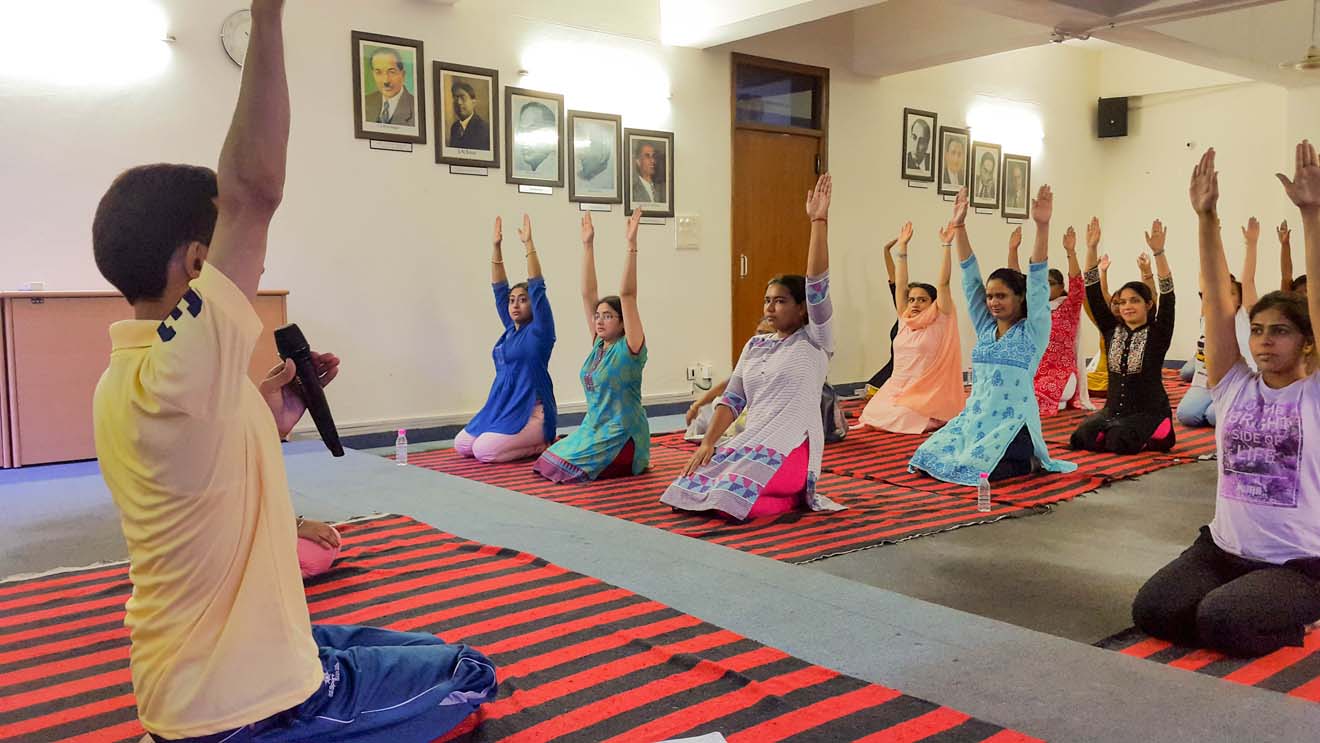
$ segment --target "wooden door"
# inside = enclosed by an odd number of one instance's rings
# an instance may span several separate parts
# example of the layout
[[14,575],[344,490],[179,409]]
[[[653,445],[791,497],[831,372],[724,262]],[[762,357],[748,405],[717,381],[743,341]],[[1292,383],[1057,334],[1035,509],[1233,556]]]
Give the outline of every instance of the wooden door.
[[768,280],[777,274],[801,274],[805,272],[810,225],[805,213],[805,196],[815,183],[820,140],[811,136],[740,129],[734,136],[732,311],[732,353],[735,361],[762,314],[765,291]]
[[768,280],[778,274],[805,273],[810,224],[804,212],[805,197],[827,165],[829,69],[739,54],[733,54],[731,98],[733,129],[732,163],[731,338],[732,357],[735,362],[763,312],[763,300]]

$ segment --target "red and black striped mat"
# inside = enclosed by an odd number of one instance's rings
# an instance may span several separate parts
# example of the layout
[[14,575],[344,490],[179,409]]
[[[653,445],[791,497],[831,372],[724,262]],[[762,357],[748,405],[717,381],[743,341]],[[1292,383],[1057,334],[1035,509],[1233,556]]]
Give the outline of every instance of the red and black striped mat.
[[1148,636],[1133,627],[1098,643],[1098,647],[1115,650],[1124,654],[1254,687],[1271,690],[1315,702],[1320,702],[1320,651],[1320,632],[1312,631],[1305,637],[1303,647],[1282,649],[1260,658],[1248,659],[1229,657],[1215,651],[1174,645]]
[[[1041,508],[1090,492],[1113,480],[1133,477],[1188,461],[1214,451],[1213,429],[1178,428],[1179,446],[1169,454],[1142,454],[1128,457],[1068,451],[1065,443],[1051,443],[1051,453],[1080,464],[1077,473],[1022,477],[995,483],[990,514],[975,511],[975,490],[907,472],[907,462],[924,437],[855,430],[843,441],[826,447],[819,491],[848,507],[847,511],[824,513],[792,513],[736,525],[720,518],[674,511],[658,501],[662,492],[676,477],[695,446],[684,442],[681,433],[653,436],[651,470],[639,476],[571,485],[554,484],[534,474],[529,463],[484,464],[460,457],[451,449],[411,455],[412,464],[781,560],[798,564],[962,527],[1042,512]],[[1070,411],[1046,420],[1046,440],[1065,439],[1081,420],[1082,413]],[[1170,395],[1176,405],[1187,385],[1169,380]],[[854,418],[863,403],[849,400],[844,407]]]
[[[401,630],[428,632],[482,649],[499,667],[500,696],[443,739],[457,741],[625,741],[639,743],[720,731],[733,742],[762,743],[782,740],[1024,743],[1035,740],[947,708],[808,663],[628,591],[548,563],[532,555],[461,539],[403,516],[384,516],[342,525],[343,549],[335,567],[306,586],[313,622],[367,624]],[[130,592],[126,564],[115,564],[0,584],[0,741],[102,743],[128,743],[141,737],[131,690],[123,606]]]

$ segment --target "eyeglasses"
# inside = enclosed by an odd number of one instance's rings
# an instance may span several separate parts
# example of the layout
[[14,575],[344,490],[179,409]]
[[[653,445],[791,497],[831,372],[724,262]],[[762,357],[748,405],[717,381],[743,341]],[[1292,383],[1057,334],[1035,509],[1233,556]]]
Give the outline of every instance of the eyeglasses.
[[602,320],[607,321],[619,319],[619,315],[609,312],[604,313],[597,313],[593,316],[595,320]]

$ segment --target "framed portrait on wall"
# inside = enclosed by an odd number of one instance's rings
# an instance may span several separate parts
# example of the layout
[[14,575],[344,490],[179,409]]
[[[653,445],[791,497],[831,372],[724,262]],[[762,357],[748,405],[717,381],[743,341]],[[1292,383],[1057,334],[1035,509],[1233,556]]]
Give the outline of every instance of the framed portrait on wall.
[[513,184],[558,187],[564,186],[563,158],[564,142],[564,104],[562,95],[513,87],[504,87],[505,119],[505,138],[508,161],[505,171],[507,183]]
[[941,125],[939,129],[939,162],[937,184],[937,192],[942,195],[956,196],[960,189],[968,185],[969,167],[970,132],[966,129]]
[[1026,220],[1030,215],[1030,206],[1031,180],[1030,175],[1031,157],[1022,155],[1004,154],[1002,167],[1003,178],[1001,214],[1006,219],[1015,219]]
[[567,179],[570,202],[616,204],[623,202],[623,166],[621,157],[623,134],[622,119],[618,115],[569,110],[567,116],[569,171]]
[[672,132],[632,129],[626,129],[625,134],[625,151],[628,155],[627,179],[628,183],[625,211],[631,213],[637,206],[643,210],[643,216],[654,217],[674,217],[674,136]]
[[421,144],[427,142],[423,43],[419,40],[351,31],[355,138]]
[[937,129],[937,113],[908,108],[903,109],[903,132],[901,172],[903,180],[930,182],[935,180],[935,136]]
[[970,207],[981,209],[998,209],[1000,201],[1001,176],[1000,169],[1001,145],[982,142],[973,142],[971,148],[971,185],[969,189]]
[[437,61],[432,64],[433,94],[438,143],[434,150],[437,164],[498,168],[500,164],[499,107],[499,78],[497,70]]

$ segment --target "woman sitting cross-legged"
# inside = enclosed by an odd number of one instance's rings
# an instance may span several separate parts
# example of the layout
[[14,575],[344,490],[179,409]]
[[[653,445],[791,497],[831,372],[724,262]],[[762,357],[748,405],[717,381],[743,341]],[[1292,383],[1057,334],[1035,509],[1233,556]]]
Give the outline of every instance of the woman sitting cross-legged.
[[1171,273],[1165,254],[1166,231],[1157,219],[1146,237],[1158,270],[1160,295],[1158,309],[1147,285],[1136,281],[1125,284],[1118,292],[1118,318],[1111,313],[1100,284],[1096,251],[1088,246],[1087,299],[1107,346],[1109,389],[1104,409],[1085,419],[1070,437],[1070,448],[1131,455],[1143,450],[1168,451],[1176,444],[1170,404],[1162,379],[1163,363],[1173,335],[1176,304]]
[[518,234],[526,252],[528,281],[509,287],[502,256],[502,220],[496,217],[493,237],[492,280],[496,310],[504,330],[492,351],[496,374],[486,404],[456,437],[454,447],[461,456],[475,458],[484,463],[505,462],[536,456],[554,439],[557,425],[557,410],[548,365],[556,339],[554,323],[537,253],[533,242],[530,219],[524,214],[523,225]]
[[893,374],[861,412],[858,426],[904,434],[918,434],[936,429],[961,412],[966,397],[961,376],[962,355],[956,311],[949,285],[951,272],[950,252],[954,229],[951,224],[941,235],[943,256],[938,286],[908,281],[908,248],[913,232],[911,222],[904,224],[898,239],[899,248],[895,257],[897,288],[905,303],[900,318],[902,327],[893,343]]
[[642,210],[636,209],[626,223],[627,252],[620,296],[599,297],[597,286],[594,255],[594,229],[589,211],[582,216],[581,233],[584,248],[582,283],[583,309],[594,344],[581,369],[581,379],[586,396],[587,412],[578,429],[546,450],[534,465],[534,471],[555,482],[579,482],[641,473],[649,467],[650,431],[641,396],[643,370],[647,360],[645,338],[637,302],[637,234]]
[[[1315,347],[1314,329],[1320,320],[1320,297],[1303,297],[1293,292],[1270,292],[1251,308],[1249,345],[1260,371],[1252,372],[1240,352],[1235,332],[1233,300],[1217,215],[1218,186],[1214,150],[1207,151],[1193,172],[1189,195],[1199,221],[1200,268],[1203,281],[1207,376],[1219,417],[1216,434],[1218,478],[1214,519],[1187,550],[1149,579],[1136,596],[1132,610],[1135,625],[1150,635],[1179,644],[1206,647],[1234,656],[1260,656],[1286,646],[1301,647],[1308,626],[1320,619],[1320,453],[1313,442],[1320,439],[1320,375],[1309,370],[1308,359]],[[1310,143],[1299,144],[1294,179],[1282,177],[1288,197],[1301,209],[1308,273],[1320,273],[1320,160]]]
[[943,481],[975,487],[983,474],[993,480],[1030,473],[1039,467],[1052,472],[1071,472],[1077,468],[1073,463],[1051,460],[1041,430],[1040,417],[1033,386],[1034,376],[1049,339],[1051,322],[1048,303],[1047,260],[1049,223],[1052,215],[1052,191],[1044,185],[1032,205],[1032,216],[1037,228],[1028,276],[1007,268],[996,269],[984,284],[964,224],[969,204],[965,188],[956,198],[952,223],[961,262],[963,287],[978,339],[972,353],[974,380],[972,392],[962,412],[920,446],[908,464],[910,470],[921,471]]
[[[806,211],[811,223],[806,276],[792,275],[773,278],[766,290],[764,313],[776,327],[773,335],[756,335],[746,344],[702,443],[678,478],[661,496],[661,502],[681,510],[716,512],[736,520],[781,514],[802,505],[812,510],[839,510],[843,508],[815,492],[824,445],[824,430],[821,414],[821,393],[834,347],[829,289],[827,226],[832,178],[824,174],[807,197]],[[746,430],[722,446],[716,443],[745,408],[748,412]]]

